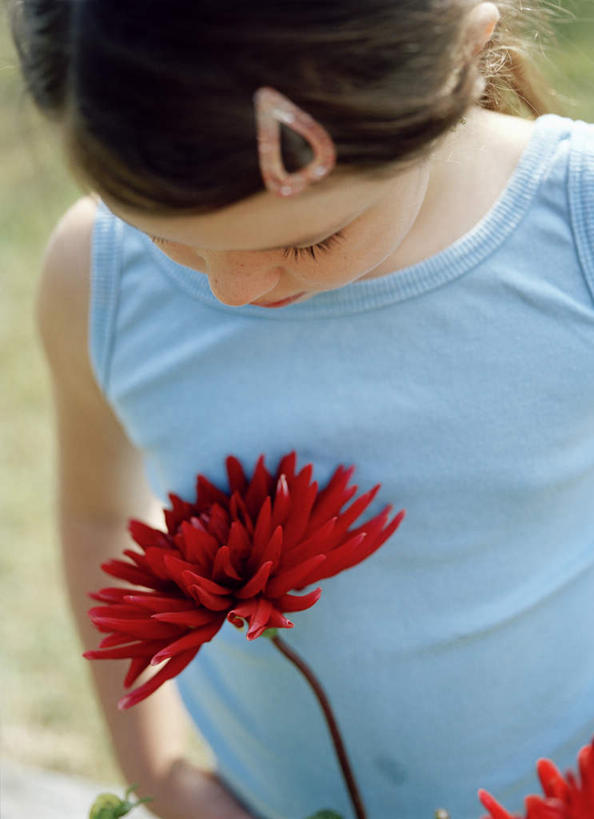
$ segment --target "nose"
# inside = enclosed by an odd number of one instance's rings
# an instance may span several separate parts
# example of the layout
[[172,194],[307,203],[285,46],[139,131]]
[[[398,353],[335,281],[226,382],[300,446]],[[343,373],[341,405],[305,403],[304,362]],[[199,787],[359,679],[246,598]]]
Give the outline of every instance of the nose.
[[281,277],[283,268],[265,261],[260,256],[260,261],[256,258],[247,260],[243,253],[240,259],[237,254],[227,253],[215,253],[201,254],[207,258],[207,273],[211,290],[214,296],[223,303],[230,306],[241,306],[252,302],[271,292],[277,285]]

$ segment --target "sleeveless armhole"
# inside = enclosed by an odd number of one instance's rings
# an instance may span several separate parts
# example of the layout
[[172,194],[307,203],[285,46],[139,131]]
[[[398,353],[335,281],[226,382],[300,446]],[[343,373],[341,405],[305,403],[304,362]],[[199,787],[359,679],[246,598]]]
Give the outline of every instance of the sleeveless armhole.
[[120,281],[122,237],[122,223],[112,215],[101,201],[98,206],[92,233],[90,304],[89,308],[89,354],[92,367],[100,389],[105,395],[109,387],[110,367],[120,287]]
[[579,121],[575,125],[575,129],[572,141],[573,143],[570,159],[569,188],[573,226],[578,254],[586,281],[594,301],[594,125]]

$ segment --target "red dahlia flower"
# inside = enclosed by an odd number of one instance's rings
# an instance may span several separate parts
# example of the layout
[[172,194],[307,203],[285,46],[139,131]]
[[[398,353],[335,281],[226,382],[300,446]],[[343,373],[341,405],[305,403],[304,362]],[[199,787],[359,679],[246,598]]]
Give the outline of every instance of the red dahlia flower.
[[166,533],[132,519],[128,529],[142,551],[127,549],[124,553],[131,561],[111,560],[101,565],[106,573],[148,590],[109,587],[89,596],[105,605],[90,609],[89,614],[98,630],[107,633],[98,650],[84,652],[88,659],[131,659],[124,685],[129,688],[147,667],[168,661],[152,678],[120,700],[119,708],[127,708],[141,701],[188,665],[203,644],[214,637],[226,619],[239,628],[248,623],[247,639],[255,639],[271,628],[290,628],[294,625],[283,614],[312,607],[322,594],[319,587],[299,597],[289,593],[332,576],[365,560],[393,534],[404,516],[403,510],[389,522],[391,506],[355,530],[349,528],[375,498],[379,485],[355,500],[344,512],[340,511],[357,491],[357,486],[347,487],[354,470],[339,466],[323,491],[312,480],[312,464],[295,473],[296,457],[294,452],[282,457],[274,478],[268,471],[261,456],[249,481],[236,457],[226,458],[229,494],[222,491],[198,474],[196,500],[193,504],[170,494],[172,508],[165,511]]
[[[551,760],[540,759],[537,764],[538,775],[546,798],[531,795],[525,798],[526,812],[525,819],[594,819],[594,738],[591,744],[582,748],[578,755],[581,783],[576,778],[572,772],[568,770],[565,780]],[[484,807],[490,811],[490,815],[482,819],[518,819],[503,808],[485,790],[479,790],[478,795]]]

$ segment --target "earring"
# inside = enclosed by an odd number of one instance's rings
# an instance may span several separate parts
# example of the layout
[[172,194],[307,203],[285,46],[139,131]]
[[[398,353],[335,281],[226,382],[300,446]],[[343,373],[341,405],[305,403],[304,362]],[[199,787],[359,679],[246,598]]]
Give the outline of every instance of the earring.
[[[319,181],[329,174],[336,164],[336,149],[332,139],[325,128],[281,93],[270,87],[260,87],[254,95],[260,168],[265,186],[270,191],[282,197],[292,196],[305,190],[311,183]],[[314,152],[314,158],[308,165],[296,172],[289,174],[284,167],[281,153],[280,122],[301,135],[309,144]]]

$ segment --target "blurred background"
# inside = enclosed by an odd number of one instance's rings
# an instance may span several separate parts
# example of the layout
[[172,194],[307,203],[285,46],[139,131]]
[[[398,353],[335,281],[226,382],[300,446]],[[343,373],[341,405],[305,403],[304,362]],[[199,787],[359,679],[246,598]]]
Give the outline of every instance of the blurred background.
[[[1,437],[0,444],[0,638],[3,649],[2,753],[16,762],[109,782],[120,780],[91,691],[86,666],[70,617],[60,567],[58,546],[53,521],[53,465],[52,416],[48,380],[33,326],[32,307],[42,252],[52,227],[67,207],[81,195],[66,174],[54,134],[26,102],[4,15],[0,21],[0,363],[1,369],[0,400]],[[594,0],[565,0],[559,3],[556,44],[551,47],[543,67],[560,95],[560,113],[594,122]]]

